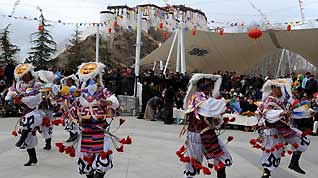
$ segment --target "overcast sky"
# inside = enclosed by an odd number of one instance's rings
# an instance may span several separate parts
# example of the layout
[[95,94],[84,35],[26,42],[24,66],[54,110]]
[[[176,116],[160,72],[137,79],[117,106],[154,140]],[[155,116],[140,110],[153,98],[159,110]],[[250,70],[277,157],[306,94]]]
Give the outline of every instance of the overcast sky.
[[[287,22],[295,20],[301,20],[299,5],[299,0],[193,0],[189,1],[173,0],[168,0],[167,2],[172,5],[177,4],[182,4],[199,9],[206,13],[209,21],[235,21],[247,23],[255,23],[260,22],[262,18],[257,10],[253,8],[249,2],[250,1],[267,16],[272,23],[283,22]],[[134,6],[138,4],[149,3],[153,3],[160,6],[164,5],[165,0],[91,0],[20,0],[20,4],[16,8],[14,15],[15,16],[39,17],[39,12],[36,7],[38,6],[42,8],[47,19],[58,21],[79,23],[92,22],[99,22],[99,12],[106,9],[107,5],[119,5],[126,4],[129,6]],[[12,32],[11,37],[12,41],[22,49],[20,56],[23,60],[27,56],[27,53],[30,47],[30,33],[36,31],[38,24],[34,22],[22,20],[16,20],[9,18],[0,17],[0,29],[3,29],[7,24],[12,23],[11,30]],[[50,29],[57,43],[60,44],[64,43],[70,36],[74,30],[74,26],[66,26],[58,24],[53,24],[54,26]],[[318,0],[304,0],[303,4],[305,19],[309,20],[318,18]],[[15,0],[0,0],[0,15],[8,15],[11,13]]]

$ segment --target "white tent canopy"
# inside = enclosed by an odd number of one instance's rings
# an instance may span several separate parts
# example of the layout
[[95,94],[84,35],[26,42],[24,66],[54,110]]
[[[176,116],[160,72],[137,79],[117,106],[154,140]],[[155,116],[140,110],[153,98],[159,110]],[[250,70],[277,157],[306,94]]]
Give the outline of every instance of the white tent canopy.
[[[195,70],[202,72],[211,73],[220,70],[228,70],[243,73],[247,71],[252,67],[261,62],[263,62],[265,57],[276,53],[282,49],[286,49],[299,54],[316,66],[318,65],[318,29],[305,29],[303,30],[294,30],[289,32],[285,30],[271,30],[265,31],[261,37],[256,40],[250,38],[247,33],[224,33],[224,35],[214,32],[208,32],[198,31],[194,37],[190,31],[184,32],[184,40],[185,56],[187,67],[187,72],[190,73]],[[154,61],[163,60],[165,63],[173,40],[173,36],[150,54],[142,59],[141,63],[142,67],[148,67],[153,65]],[[171,72],[175,69],[177,54],[177,44],[176,42],[168,67]]]

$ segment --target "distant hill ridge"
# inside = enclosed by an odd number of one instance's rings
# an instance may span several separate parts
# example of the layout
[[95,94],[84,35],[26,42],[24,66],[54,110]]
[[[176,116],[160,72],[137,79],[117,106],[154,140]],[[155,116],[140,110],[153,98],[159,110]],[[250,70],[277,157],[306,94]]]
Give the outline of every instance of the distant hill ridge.
[[[106,33],[102,33],[100,37],[99,60],[105,64],[109,68],[116,68],[129,67],[135,63],[135,57],[136,31],[120,30],[111,34]],[[88,36],[80,42],[78,46],[72,46],[68,47],[55,58],[48,63],[49,66],[56,67],[66,70],[73,69],[74,71],[74,64],[79,64],[83,62],[95,61],[95,56],[96,34]],[[141,58],[149,54],[154,50],[162,43],[169,38],[170,34],[168,34],[166,39],[163,38],[162,32],[153,30],[148,33],[142,32],[142,37]],[[76,55],[75,59],[70,57],[75,57],[74,54],[71,56],[69,55],[73,52],[77,50],[74,49],[79,49]]]

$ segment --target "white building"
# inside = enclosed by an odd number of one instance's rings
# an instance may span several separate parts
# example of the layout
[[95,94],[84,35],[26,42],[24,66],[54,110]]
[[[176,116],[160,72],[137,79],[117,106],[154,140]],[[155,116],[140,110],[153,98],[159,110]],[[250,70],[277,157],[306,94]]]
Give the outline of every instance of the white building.
[[[206,31],[208,29],[207,24],[207,19],[205,15],[202,11],[181,5],[177,5],[168,7],[160,7],[153,4],[145,4],[143,5],[139,5],[143,11],[142,20],[142,29],[147,32],[151,29],[160,29],[160,24],[162,24],[163,28],[162,30],[170,31],[174,31],[183,20],[184,23],[184,28],[189,30],[195,28],[198,30]],[[137,9],[129,7],[126,5],[122,6],[109,6],[106,11],[100,12],[101,18],[100,17],[101,23],[106,24],[106,28],[110,28],[114,31],[114,23],[118,23],[118,27],[125,29],[135,29],[137,21]]]

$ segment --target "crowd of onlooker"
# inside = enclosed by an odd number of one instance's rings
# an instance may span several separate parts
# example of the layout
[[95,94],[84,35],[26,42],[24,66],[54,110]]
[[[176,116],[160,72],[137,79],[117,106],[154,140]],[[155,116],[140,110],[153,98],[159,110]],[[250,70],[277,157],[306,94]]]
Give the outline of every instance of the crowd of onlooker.
[[1,64],[0,67],[0,93],[3,92],[3,91],[6,87],[11,85],[13,81],[14,77],[14,73],[15,65],[11,62],[10,62],[6,64]]
[[[190,76],[174,73],[170,73],[166,76],[160,73],[156,74],[152,71],[148,70],[141,75],[140,80],[143,84],[143,99],[142,103],[143,105],[142,113],[146,110],[145,119],[149,119],[159,120],[157,119],[165,120],[165,116],[161,116],[167,113],[167,112],[164,108],[168,100],[173,103],[174,107],[181,109],[183,105],[183,99],[185,95],[187,86]],[[240,113],[249,113],[257,111],[257,101],[262,100],[262,87],[265,81],[273,77],[258,75],[241,75],[234,72],[227,72],[229,71],[222,72],[220,71],[215,73],[222,76],[222,83],[220,91],[222,97],[233,100],[239,104],[240,108]],[[318,86],[317,81],[313,75],[308,72],[305,75],[292,73],[284,76],[280,76],[280,78],[292,78],[292,90],[294,98],[301,101],[306,100],[311,100],[314,93],[318,92]],[[154,109],[154,118],[149,118],[148,110],[146,107],[148,102]],[[229,108],[228,113],[238,112]],[[170,93],[169,96],[165,95],[166,92]]]
[[[138,78],[139,81],[142,85],[142,109],[140,118],[143,118],[143,113],[145,112],[147,104],[148,103],[154,106],[154,111],[156,119],[164,120],[167,118],[171,117],[171,113],[167,111],[159,112],[160,110],[164,110],[167,105],[173,106],[178,109],[182,109],[183,105],[183,100],[186,93],[187,86],[191,76],[179,73],[174,73],[168,72],[165,76],[162,71],[144,70]],[[257,108],[256,101],[261,100],[262,96],[261,90],[264,82],[271,77],[259,75],[242,75],[235,72],[223,71],[219,71],[214,73],[222,76],[222,84],[220,90],[220,95],[226,99],[231,99],[239,103],[242,113],[249,111],[254,112]],[[105,86],[109,90],[117,95],[127,95],[131,96],[135,93],[134,89],[135,83],[135,74],[133,68],[125,68],[121,69],[115,69],[107,70],[103,76]],[[314,75],[313,75],[308,72],[303,75],[294,73],[279,77],[288,78],[292,78],[293,81],[292,86],[293,96],[300,100],[309,100],[318,90],[318,85]],[[15,66],[13,63],[9,63],[0,67],[0,93],[12,84],[14,77],[13,73]],[[65,76],[70,73],[62,72]],[[59,71],[56,69],[51,69],[54,71]],[[167,117],[164,115],[168,113]]]

